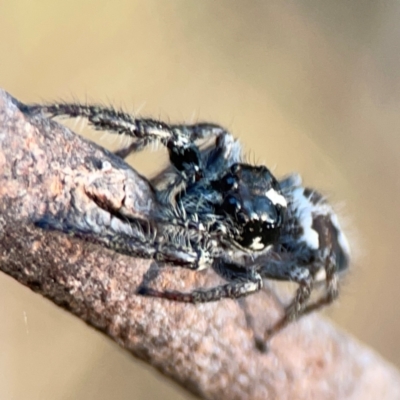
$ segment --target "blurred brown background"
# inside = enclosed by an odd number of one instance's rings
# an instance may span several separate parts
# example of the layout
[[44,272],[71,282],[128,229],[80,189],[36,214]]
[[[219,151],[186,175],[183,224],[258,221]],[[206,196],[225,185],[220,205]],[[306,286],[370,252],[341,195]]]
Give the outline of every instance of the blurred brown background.
[[[276,176],[298,170],[306,183],[324,191],[339,210],[352,242],[355,255],[352,271],[347,277],[340,301],[325,313],[342,327],[373,348],[400,367],[400,317],[398,307],[400,300],[400,268],[396,251],[399,246],[400,152],[400,3],[396,1],[381,2],[349,1],[321,2],[317,1],[181,0],[131,0],[110,2],[106,0],[56,1],[0,0],[0,85],[24,102],[60,99],[90,100],[124,106],[128,110],[173,121],[209,120],[225,125],[243,142],[251,159],[275,168]],[[0,281],[0,398],[17,400],[80,399],[187,399],[191,397],[78,320],[1,274]],[[156,171],[160,166],[156,156],[147,154],[129,159],[142,172]],[[106,147],[120,143],[98,134],[96,139]],[[91,132],[76,126],[83,135]]]

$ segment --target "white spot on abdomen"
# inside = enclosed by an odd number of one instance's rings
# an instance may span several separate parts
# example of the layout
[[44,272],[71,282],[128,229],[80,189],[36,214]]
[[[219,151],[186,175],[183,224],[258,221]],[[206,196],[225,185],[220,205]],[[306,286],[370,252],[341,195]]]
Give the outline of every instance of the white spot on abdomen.
[[309,199],[304,196],[304,188],[297,188],[293,193],[293,202],[296,209],[299,224],[303,231],[302,235],[300,238],[300,240],[304,241],[310,248],[315,250],[319,248],[319,234],[312,227],[313,221],[313,217],[314,205],[310,203]]
[[319,282],[327,280],[326,279],[326,273],[325,268],[321,267],[318,271],[315,276],[315,280]]

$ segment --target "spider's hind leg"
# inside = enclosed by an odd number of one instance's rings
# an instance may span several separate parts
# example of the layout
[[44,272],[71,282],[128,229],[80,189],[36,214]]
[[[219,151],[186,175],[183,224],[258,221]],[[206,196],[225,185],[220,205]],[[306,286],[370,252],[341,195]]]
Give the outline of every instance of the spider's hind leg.
[[326,265],[324,269],[326,275],[325,280],[325,291],[324,295],[312,303],[307,305],[303,310],[302,315],[305,315],[320,309],[330,304],[335,300],[336,300],[339,294],[339,279],[338,275],[336,271],[336,264],[332,258],[330,257],[327,261]]
[[294,282],[299,285],[294,298],[286,308],[283,316],[274,326],[266,331],[264,337],[265,341],[267,341],[274,335],[288,325],[288,324],[297,319],[303,314],[311,295],[313,288],[314,279],[308,267],[304,266],[298,266],[297,263],[289,261],[268,261],[260,268],[260,273],[263,278]]
[[[338,277],[336,269],[336,263],[333,256],[329,256],[317,271],[323,273],[323,279],[316,279],[316,274],[312,275],[309,268],[305,267],[297,267],[289,270],[289,280],[296,282],[299,286],[295,296],[291,303],[285,308],[285,312],[282,318],[271,328],[266,331],[265,336],[266,341],[293,321],[297,320],[303,316],[308,314],[332,303],[338,296]],[[318,299],[312,302],[309,302],[315,282],[322,282],[325,281],[325,293]]]
[[313,288],[313,284],[312,279],[306,279],[299,282],[299,286],[297,290],[294,298],[290,304],[285,308],[285,312],[282,318],[271,328],[266,331],[264,339],[267,341],[273,336],[284,328],[292,322],[298,319],[304,315],[304,310],[306,309],[306,305],[310,297]]

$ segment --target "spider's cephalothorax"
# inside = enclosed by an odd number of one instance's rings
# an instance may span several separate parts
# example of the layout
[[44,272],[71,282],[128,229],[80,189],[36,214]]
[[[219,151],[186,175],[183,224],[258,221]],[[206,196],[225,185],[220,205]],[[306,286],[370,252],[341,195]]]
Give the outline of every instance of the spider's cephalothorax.
[[[172,169],[163,172],[152,183],[158,207],[146,216],[147,221],[131,218],[132,229],[129,234],[117,231],[96,234],[95,240],[119,252],[134,256],[148,257],[195,270],[210,266],[228,282],[223,285],[184,293],[176,291],[158,291],[142,285],[138,294],[185,302],[207,302],[229,297],[238,298],[260,290],[264,278],[297,282],[298,287],[295,297],[285,310],[284,316],[265,334],[267,338],[298,317],[332,302],[338,296],[338,273],[347,269],[349,261],[349,246],[333,210],[324,197],[316,191],[303,187],[299,176],[293,175],[278,181],[265,166],[254,166],[242,162],[241,145],[227,131],[218,125],[203,123],[188,125],[171,125],[151,119],[140,119],[115,109],[92,105],[60,103],[56,104],[28,106],[26,111],[32,113],[43,111],[51,116],[86,117],[94,128],[131,136],[132,144],[116,153],[124,158],[131,152],[141,150],[152,143],[160,143],[168,149]],[[215,136],[215,145],[203,151],[199,150],[195,141]],[[325,289],[324,294],[314,301],[309,300],[313,287],[322,283]],[[150,224],[153,228],[147,231],[139,227]]]
[[204,176],[202,180],[188,185],[177,194],[175,200],[185,212],[187,220],[199,221],[207,232],[222,234],[227,245],[233,245],[245,251],[261,251],[277,242],[279,238],[281,228],[283,224],[287,205],[286,201],[281,192],[277,181],[266,167],[257,167],[241,163],[235,163],[221,171],[218,171],[218,175]]

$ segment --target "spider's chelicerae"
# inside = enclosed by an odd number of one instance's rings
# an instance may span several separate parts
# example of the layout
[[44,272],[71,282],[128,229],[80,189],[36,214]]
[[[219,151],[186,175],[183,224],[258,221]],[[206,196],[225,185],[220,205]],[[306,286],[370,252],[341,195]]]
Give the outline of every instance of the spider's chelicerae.
[[[315,190],[303,187],[299,176],[293,174],[278,181],[268,168],[262,165],[250,165],[243,162],[241,145],[221,126],[208,123],[198,123],[190,125],[171,125],[157,120],[140,118],[109,108],[93,105],[60,103],[30,106],[30,111],[42,111],[52,116],[85,117],[95,129],[131,136],[132,144],[118,153],[122,158],[134,151],[138,151],[155,142],[164,145],[168,150],[172,169],[164,173],[153,185],[159,212],[148,215],[148,221],[132,221],[131,235],[116,235],[110,240],[109,233],[103,242],[108,247],[130,255],[152,258],[195,270],[211,267],[226,280],[226,284],[211,288],[199,289],[186,293],[175,291],[159,291],[143,286],[138,290],[141,295],[192,303],[216,301],[225,298],[238,298],[259,291],[263,285],[263,278],[296,282],[298,288],[293,300],[287,307],[283,317],[265,334],[267,339],[291,321],[332,302],[338,296],[338,274],[348,268],[350,247],[340,227],[336,214],[323,196]],[[201,152],[195,142],[209,137],[215,138],[215,145]],[[325,287],[321,297],[311,302],[311,292],[316,285]]]

